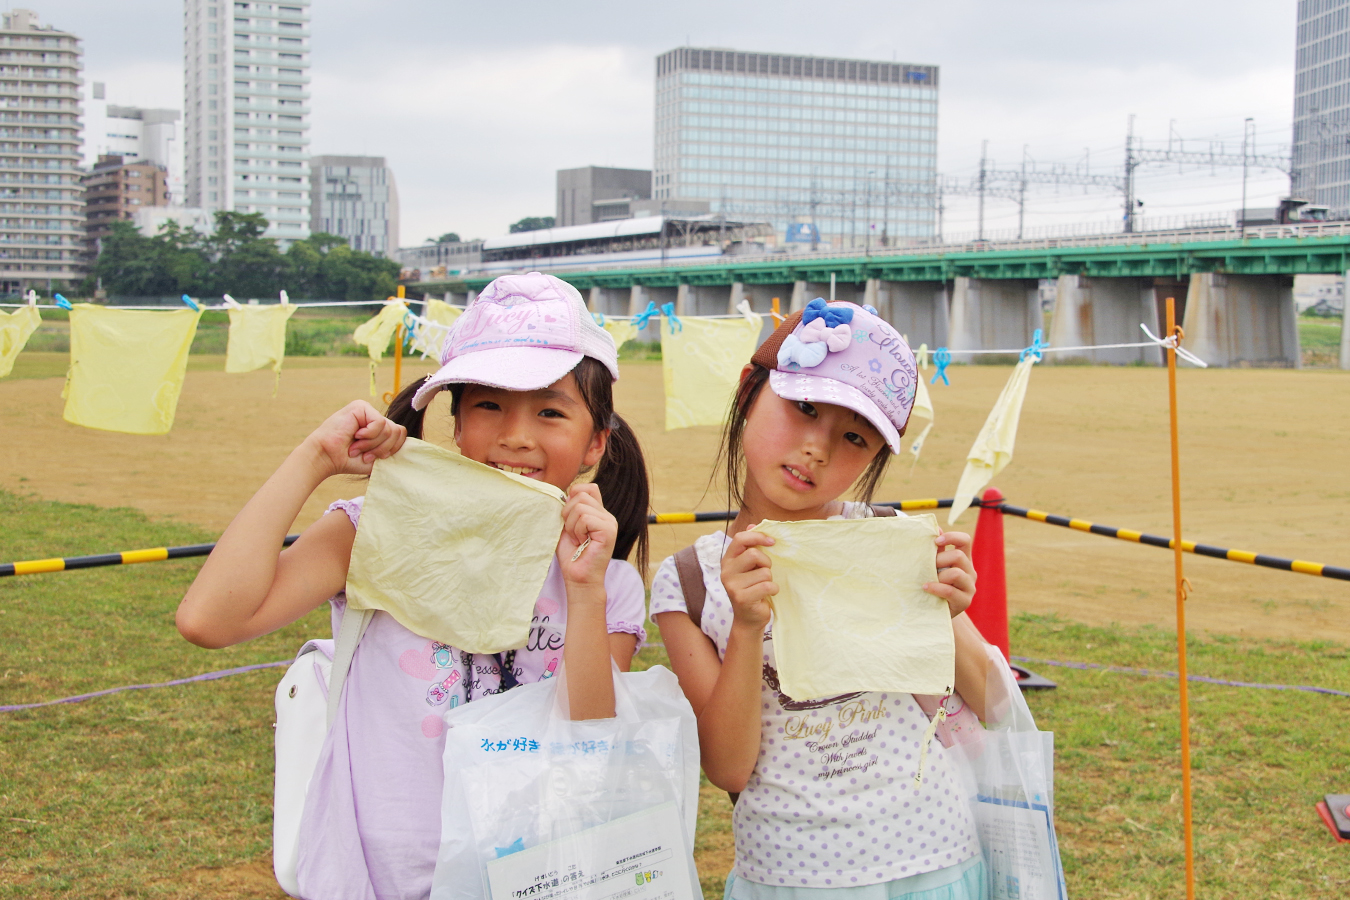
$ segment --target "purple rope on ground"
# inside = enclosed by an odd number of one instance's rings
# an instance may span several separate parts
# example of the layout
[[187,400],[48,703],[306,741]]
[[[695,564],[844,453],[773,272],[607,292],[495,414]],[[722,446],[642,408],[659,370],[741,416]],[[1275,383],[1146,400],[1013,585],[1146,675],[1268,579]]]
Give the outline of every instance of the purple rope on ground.
[[[1138,668],[1105,665],[1091,663],[1058,661],[1012,656],[1012,660],[1016,661],[1083,670],[1099,670],[1118,673],[1143,675],[1153,677],[1177,678],[1179,673]],[[1188,681],[1239,687],[1273,690],[1290,690],[1323,694],[1345,697],[1350,697],[1350,692],[1314,686],[1254,683],[1220,679],[1197,675],[1188,675]]]
[[270,668],[289,666],[293,660],[252,665],[217,671],[161,683],[130,685],[49,701],[26,704],[0,706],[0,712],[9,712],[77,702],[121,692],[183,685],[196,682],[211,681],[234,675]]

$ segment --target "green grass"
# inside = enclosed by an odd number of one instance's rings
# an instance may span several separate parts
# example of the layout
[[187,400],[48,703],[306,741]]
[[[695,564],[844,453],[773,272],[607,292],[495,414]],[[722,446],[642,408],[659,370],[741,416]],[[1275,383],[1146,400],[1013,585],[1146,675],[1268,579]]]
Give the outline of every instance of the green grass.
[[[0,715],[0,897],[266,896],[261,890],[213,892],[192,879],[206,867],[270,866],[272,692],[281,670],[266,670],[207,683],[119,694],[77,704]],[[1334,844],[1311,808],[1324,792],[1350,792],[1350,758],[1344,750],[1350,699],[1298,692],[1255,690],[1195,683],[1191,685],[1199,884],[1201,897],[1304,898],[1350,896],[1350,847]],[[1182,895],[1176,680],[1032,665],[1060,683],[1060,689],[1028,697],[1041,727],[1056,731],[1058,828],[1071,897],[1141,900]],[[274,635],[222,652],[188,646],[173,629],[173,610],[200,563],[189,560],[0,579],[0,704],[34,702],[126,684],[146,683],[291,656],[304,639],[328,629],[322,611]],[[26,500],[0,491],[0,561],[204,541],[213,536],[181,525],[153,522],[138,512]],[[1350,649],[1337,645],[1191,636],[1191,672],[1220,678],[1350,689]],[[1019,617],[1011,625],[1014,652],[1028,657],[1174,670],[1175,637],[1164,629],[1093,628],[1053,617]],[[697,847],[705,896],[719,897],[730,858],[730,807],[723,795],[705,783]],[[643,650],[639,668],[666,661],[661,649]]]
[[1298,317],[1298,332],[1305,366],[1322,366],[1337,367],[1339,358],[1339,350],[1342,327],[1341,320],[1306,315]]

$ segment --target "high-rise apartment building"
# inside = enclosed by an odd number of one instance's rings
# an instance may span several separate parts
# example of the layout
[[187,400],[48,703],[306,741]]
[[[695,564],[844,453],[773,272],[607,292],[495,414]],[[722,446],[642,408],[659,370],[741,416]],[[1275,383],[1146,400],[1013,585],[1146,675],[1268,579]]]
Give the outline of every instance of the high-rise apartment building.
[[81,40],[73,35],[39,23],[36,13],[18,8],[3,15],[0,25],[0,293],[9,294],[32,288],[65,290],[82,277],[83,199],[78,167],[81,159]]
[[337,156],[314,156],[310,160],[311,233],[328,233],[346,238],[352,248],[392,259],[399,246],[399,204],[394,174],[383,157]]
[[1350,218],[1350,48],[1350,0],[1300,0],[1297,7],[1296,66],[1294,110],[1292,191],[1295,196],[1329,208],[1333,218]]
[[218,0],[185,0],[185,87],[186,205],[213,212],[225,210],[265,214],[270,225],[266,234],[285,243],[308,236],[310,213],[308,146],[310,39],[308,0],[281,2],[222,2]]
[[798,239],[814,230],[788,226],[815,223],[823,240],[842,246],[891,244],[929,237],[935,232],[938,70],[937,66],[757,53],[718,49],[677,48],[656,59],[656,96],[654,198],[701,199],[710,202],[713,211],[739,219],[772,222],[780,239]]

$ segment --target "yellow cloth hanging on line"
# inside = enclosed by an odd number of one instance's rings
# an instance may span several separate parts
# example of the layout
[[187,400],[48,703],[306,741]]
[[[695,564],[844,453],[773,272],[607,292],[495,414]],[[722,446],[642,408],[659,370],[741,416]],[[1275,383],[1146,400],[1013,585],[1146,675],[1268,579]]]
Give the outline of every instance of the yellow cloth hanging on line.
[[270,365],[278,379],[285,355],[286,326],[297,307],[287,304],[242,306],[228,309],[230,322],[225,373],[245,373]]
[[626,343],[636,338],[639,331],[631,319],[616,319],[606,318],[602,326],[614,341],[617,352]]
[[442,328],[432,327],[419,323],[411,346],[413,351],[439,360],[443,342],[448,330],[448,326],[452,325],[465,310],[452,306],[440,300],[430,299],[422,316],[429,321],[446,327]]
[[34,306],[24,306],[10,313],[0,312],[0,377],[7,376],[12,371],[13,365],[19,353],[26,344],[29,338],[41,324],[40,313]]
[[969,452],[967,462],[956,489],[947,522],[950,526],[968,508],[975,497],[1012,459],[1020,414],[1029,381],[1029,373],[1038,358],[1029,356],[1016,365]]
[[62,395],[66,400],[63,417],[69,422],[87,427],[125,433],[155,435],[171,431],[189,352],[202,312],[184,308],[161,311],[134,311],[78,303],[70,312],[70,368]]
[[954,685],[955,649],[950,610],[945,601],[923,591],[923,585],[937,580],[935,537],[941,533],[934,516],[928,514],[843,520],[763,521],[753,528],[774,538],[776,544],[765,548],[779,592],[774,598],[773,645],[782,692],[797,701],[855,692],[946,694]]
[[916,384],[916,393],[910,419],[911,427],[915,417],[924,419],[928,422],[923,429],[912,441],[909,450],[916,463],[920,455],[924,442],[932,429],[935,421],[934,412],[926,381],[923,377],[918,377]]
[[401,322],[407,309],[406,304],[400,301],[386,303],[377,315],[358,327],[353,334],[354,342],[367,348],[370,361],[370,395],[376,396],[376,375],[378,363]]
[[345,593],[353,609],[383,610],[416,634],[474,653],[494,653],[524,646],[528,640],[534,607],[552,564],[562,527],[563,492],[553,485],[494,469],[436,445],[409,438],[396,455],[374,463],[350,560]]
[[763,316],[752,313],[735,319],[717,319],[690,317],[676,319],[666,318],[662,326],[662,350],[665,393],[665,430],[703,425],[721,425],[725,419],[742,370],[757,349]]

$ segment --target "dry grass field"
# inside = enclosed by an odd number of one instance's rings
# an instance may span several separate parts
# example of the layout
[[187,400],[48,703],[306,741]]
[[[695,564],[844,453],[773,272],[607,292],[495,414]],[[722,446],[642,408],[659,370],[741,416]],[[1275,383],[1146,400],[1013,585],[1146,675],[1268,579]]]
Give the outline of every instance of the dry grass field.
[[[172,434],[145,438],[83,429],[62,421],[61,377],[65,354],[24,353],[13,376],[0,383],[0,487],[20,495],[109,507],[128,506],[218,532],[294,445],[329,412],[368,392],[366,362],[350,358],[289,359],[275,400],[271,372],[224,375],[221,357],[193,356]],[[1350,372],[1231,369],[1180,372],[1184,530],[1189,538],[1221,546],[1350,566]],[[1034,371],[1024,407],[1015,460],[995,482],[1014,504],[1160,534],[1170,532],[1166,377],[1158,368],[1046,366]],[[1160,550],[1008,517],[1006,524],[1011,609],[1015,612],[1055,612],[1087,624],[1172,623],[1171,557]],[[1207,558],[1186,558],[1193,588],[1187,623],[1199,631],[1298,639],[1314,635],[1350,644],[1350,585]],[[664,432],[660,363],[626,363],[617,389],[619,408],[640,434],[648,456],[657,511],[724,509],[727,503],[708,482],[719,439],[715,427]],[[932,387],[938,422],[917,466],[906,453],[895,460],[877,500],[951,496],[970,444],[1011,369],[1001,366],[953,366],[951,386]],[[333,478],[304,509],[297,527],[311,523],[330,500],[360,492],[361,483]],[[706,526],[657,526],[652,556],[656,561],[696,537]],[[433,406],[428,437],[448,440],[448,413]],[[389,360],[380,369],[380,390],[393,382]],[[404,367],[405,378],[429,370],[421,361]],[[977,513],[969,511],[958,524],[972,530]],[[87,547],[89,553],[129,548]]]

